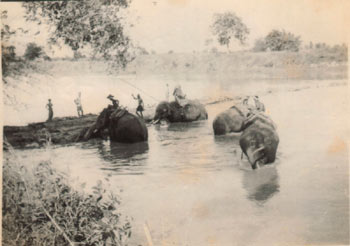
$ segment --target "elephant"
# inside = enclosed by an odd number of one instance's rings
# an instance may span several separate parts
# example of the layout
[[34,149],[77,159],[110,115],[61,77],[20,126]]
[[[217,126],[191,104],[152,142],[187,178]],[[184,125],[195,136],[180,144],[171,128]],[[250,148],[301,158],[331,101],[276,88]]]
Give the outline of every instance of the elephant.
[[276,126],[270,118],[262,113],[259,113],[247,119],[243,124],[243,132],[240,137],[239,142],[241,148],[243,152],[247,157],[253,169],[255,169],[261,165],[269,164],[275,162],[276,154],[279,142],[279,137],[276,130]]
[[213,126],[214,134],[217,135],[224,135],[233,132],[237,133],[242,131],[244,126],[244,123],[247,118],[248,113],[249,115],[248,109],[246,106],[242,105],[236,105],[238,106],[233,106],[216,116],[216,117],[213,122]]
[[148,140],[148,130],[143,120],[124,109],[116,108],[110,105],[102,111],[98,117],[95,124],[90,127],[83,135],[83,140],[87,140],[93,137],[103,137],[103,130],[108,128],[108,133],[111,141],[118,142],[126,143],[130,143],[143,142]]
[[188,102],[182,108],[178,103],[174,101],[172,102],[168,102],[164,101],[159,103],[156,108],[155,115],[152,123],[159,123],[162,119],[172,123],[175,122],[189,122],[201,120],[207,120],[208,116],[207,112],[205,108],[202,104],[197,101],[192,100],[188,100]]

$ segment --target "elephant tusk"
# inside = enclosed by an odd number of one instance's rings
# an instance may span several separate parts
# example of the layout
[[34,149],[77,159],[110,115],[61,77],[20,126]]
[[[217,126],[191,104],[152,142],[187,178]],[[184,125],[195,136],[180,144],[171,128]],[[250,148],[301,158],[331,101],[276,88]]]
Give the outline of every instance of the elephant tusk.
[[152,124],[157,124],[160,120],[161,119],[157,119],[156,121],[153,120]]
[[253,156],[258,152],[264,149],[266,147],[263,146],[255,150],[252,154]]

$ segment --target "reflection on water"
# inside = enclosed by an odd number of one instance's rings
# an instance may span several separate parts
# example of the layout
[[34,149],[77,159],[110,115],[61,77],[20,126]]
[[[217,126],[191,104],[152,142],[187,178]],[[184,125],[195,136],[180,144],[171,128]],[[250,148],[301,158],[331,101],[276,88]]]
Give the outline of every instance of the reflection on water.
[[275,194],[279,192],[279,179],[276,167],[273,165],[269,165],[271,166],[266,166],[257,170],[253,171],[245,171],[243,175],[243,181],[242,179],[244,189],[247,191],[247,195],[248,199],[254,202],[258,205],[262,205],[275,195]]
[[238,133],[234,133],[232,134],[221,136],[214,136],[215,142],[217,144],[220,146],[227,146],[225,145],[230,144],[235,143],[239,148],[239,143],[240,135],[242,134]]
[[149,146],[147,142],[143,142],[130,144],[118,143],[107,141],[94,142],[95,148],[97,147],[97,152],[102,159],[108,164],[101,168],[103,170],[108,170],[113,171],[117,174],[124,174],[122,175],[131,174],[135,174],[139,175],[144,173],[143,167],[144,167],[146,163]]

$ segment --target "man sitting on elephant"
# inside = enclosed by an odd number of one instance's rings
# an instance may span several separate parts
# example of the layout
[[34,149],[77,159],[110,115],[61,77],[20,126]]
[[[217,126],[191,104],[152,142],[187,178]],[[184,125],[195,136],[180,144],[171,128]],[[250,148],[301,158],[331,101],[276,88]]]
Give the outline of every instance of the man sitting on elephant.
[[113,107],[116,109],[120,108],[119,107],[119,100],[115,99],[114,100],[114,96],[110,94],[110,95],[107,96],[107,99],[111,100],[112,102]]
[[260,101],[258,96],[256,94],[254,97],[248,96],[243,100],[242,104],[247,108],[249,112],[248,112],[247,116],[261,112],[265,112],[265,107],[263,103],[261,102]]
[[183,92],[180,85],[179,85],[175,87],[173,94],[175,98],[175,101],[182,107],[186,105],[187,103],[186,95]]

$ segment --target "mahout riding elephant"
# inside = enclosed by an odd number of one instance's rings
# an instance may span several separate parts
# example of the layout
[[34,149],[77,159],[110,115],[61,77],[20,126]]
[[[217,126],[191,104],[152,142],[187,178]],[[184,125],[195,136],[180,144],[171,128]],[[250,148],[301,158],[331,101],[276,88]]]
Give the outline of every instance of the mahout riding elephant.
[[247,157],[253,169],[256,169],[258,166],[268,164],[274,162],[276,157],[276,154],[279,142],[279,138],[277,133],[276,128],[273,122],[269,117],[262,113],[258,113],[247,119],[243,124],[244,129],[239,141],[240,146],[243,152]]
[[102,111],[98,117],[95,124],[85,131],[79,139],[86,140],[95,137],[103,137],[103,133],[105,129],[108,129],[108,133],[111,141],[117,142],[128,143],[142,142],[148,140],[148,130],[143,120],[124,109],[116,109],[111,105],[110,105]]
[[244,123],[247,118],[248,113],[249,115],[248,109],[246,106],[242,105],[235,105],[228,109],[217,115],[213,122],[213,126],[214,134],[217,135],[224,135],[232,132],[236,132],[237,133],[242,131],[244,126]]
[[187,100],[187,104],[182,107],[175,101],[171,102],[161,102],[157,105],[154,118],[152,123],[159,123],[162,119],[170,122],[189,122],[201,120],[208,120],[208,115],[204,105],[203,105],[197,101],[193,100]]

